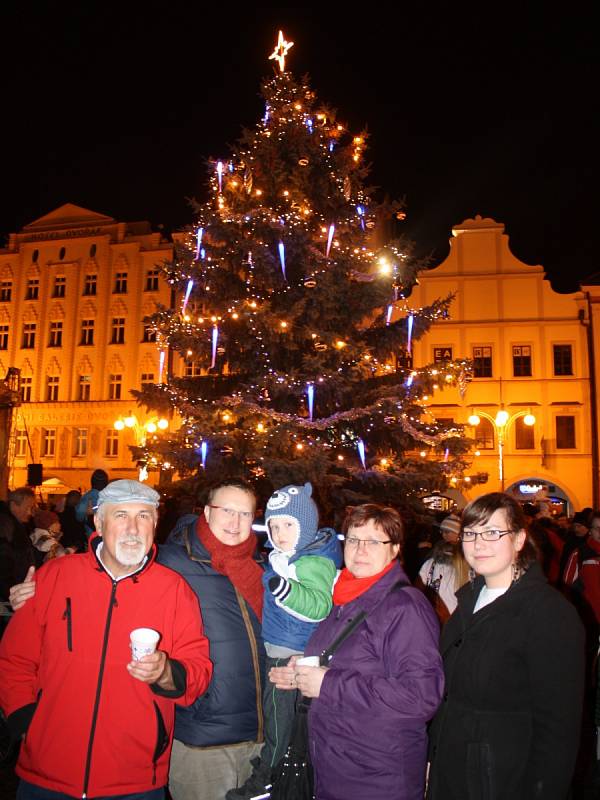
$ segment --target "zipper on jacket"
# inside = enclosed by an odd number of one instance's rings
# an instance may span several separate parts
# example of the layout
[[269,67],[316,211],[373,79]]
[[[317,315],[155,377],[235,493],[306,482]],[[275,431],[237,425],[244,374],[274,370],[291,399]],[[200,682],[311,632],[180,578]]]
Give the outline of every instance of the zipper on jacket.
[[69,651],[72,651],[72,613],[71,598],[67,596],[66,601],[66,606],[65,611],[63,615],[63,620],[66,620],[67,626],[67,646]]
[[82,799],[86,800],[91,763],[91,759],[96,727],[102,687],[103,676],[105,665],[113,608],[116,603],[116,596],[117,582],[113,580],[105,627],[98,678],[95,700],[94,705],[86,758]]
[[253,664],[256,680],[256,699],[258,724],[257,741],[262,743],[264,736],[264,725],[262,703],[262,684],[260,668],[260,663],[256,639],[248,611],[246,603],[239,591],[235,589],[236,594],[242,615],[248,634],[249,641],[252,653]]

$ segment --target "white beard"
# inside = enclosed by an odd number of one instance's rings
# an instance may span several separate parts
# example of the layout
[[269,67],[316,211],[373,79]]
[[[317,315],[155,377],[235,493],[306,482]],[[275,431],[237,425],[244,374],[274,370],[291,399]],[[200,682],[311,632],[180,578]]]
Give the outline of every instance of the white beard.
[[[143,542],[136,538],[132,538],[117,542],[116,547],[116,559],[118,563],[125,567],[136,566],[142,562],[146,554]],[[137,542],[137,547],[133,549],[130,547],[125,548],[124,546],[125,542]]]

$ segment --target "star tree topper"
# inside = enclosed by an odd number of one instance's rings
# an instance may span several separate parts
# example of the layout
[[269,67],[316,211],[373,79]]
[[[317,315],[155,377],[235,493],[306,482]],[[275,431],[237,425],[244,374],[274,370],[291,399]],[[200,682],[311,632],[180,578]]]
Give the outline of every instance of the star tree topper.
[[284,37],[283,33],[280,29],[277,44],[273,52],[269,57],[269,60],[274,60],[278,61],[281,73],[285,71],[285,59],[289,50],[294,44],[293,42],[287,42]]

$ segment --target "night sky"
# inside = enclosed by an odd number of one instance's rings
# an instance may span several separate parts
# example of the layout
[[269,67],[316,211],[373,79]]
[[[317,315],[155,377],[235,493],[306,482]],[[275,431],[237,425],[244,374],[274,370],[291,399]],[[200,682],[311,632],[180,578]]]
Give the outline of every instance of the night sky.
[[599,270],[597,170],[599,76],[595,27],[577,4],[578,18],[537,18],[532,11],[508,12],[504,3],[496,6],[453,4],[401,7],[368,17],[369,5],[354,13],[338,3],[316,9],[251,8],[234,14],[233,5],[190,8],[180,3],[44,3],[3,9],[3,46],[0,57],[2,148],[0,238],[69,201],[125,222],[146,219],[169,233],[193,221],[187,197],[205,198],[206,159],[228,155],[227,146],[264,113],[258,93],[261,79],[273,73],[268,59],[280,27],[294,44],[287,64],[298,75],[308,73],[317,96],[357,133],[367,125],[370,136],[367,159],[372,163],[371,181],[381,195],[406,199],[407,217],[402,230],[415,241],[418,254],[430,254],[435,265],[447,255],[451,227],[478,213],[505,223],[514,255],[529,264],[543,264],[556,289],[576,288],[576,280]]

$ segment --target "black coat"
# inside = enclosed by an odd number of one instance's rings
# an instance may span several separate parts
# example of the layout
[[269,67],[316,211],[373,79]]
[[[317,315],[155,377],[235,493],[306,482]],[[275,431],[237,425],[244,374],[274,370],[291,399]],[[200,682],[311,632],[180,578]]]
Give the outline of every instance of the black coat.
[[584,670],[584,633],[576,612],[560,593],[548,585],[538,564],[534,564],[505,594],[475,614],[473,610],[483,582],[482,577],[457,592],[458,607],[442,631],[441,647],[446,677],[446,695],[430,730],[430,754],[431,764],[428,800],[566,800],[578,749],[583,696]]

